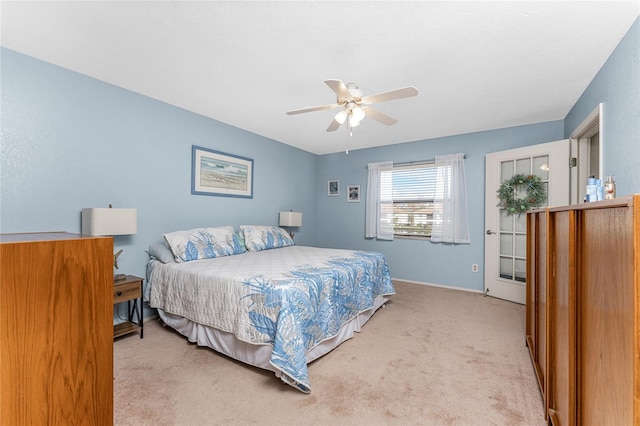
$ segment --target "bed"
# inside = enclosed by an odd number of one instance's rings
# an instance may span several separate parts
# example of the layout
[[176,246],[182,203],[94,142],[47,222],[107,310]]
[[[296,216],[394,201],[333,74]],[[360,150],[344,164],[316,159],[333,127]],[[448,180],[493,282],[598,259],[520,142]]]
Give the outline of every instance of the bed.
[[311,392],[307,365],[354,335],[395,292],[385,256],[379,253],[353,250],[329,249],[295,245],[284,229],[268,226],[241,226],[238,233],[231,227],[203,228],[164,234],[164,242],[150,246],[145,297],[151,307],[157,309],[162,321],[198,345],[205,346],[245,363],[272,371],[284,382],[305,393]]

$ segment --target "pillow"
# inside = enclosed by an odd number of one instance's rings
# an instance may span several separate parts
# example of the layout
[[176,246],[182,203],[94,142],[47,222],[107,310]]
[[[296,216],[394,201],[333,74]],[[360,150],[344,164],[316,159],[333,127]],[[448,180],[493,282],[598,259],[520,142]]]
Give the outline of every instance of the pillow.
[[234,239],[237,239],[238,243],[243,249],[243,251],[246,251],[246,247],[243,233],[239,231],[239,232],[234,233]]
[[284,229],[274,226],[240,225],[240,231],[244,238],[245,245],[247,250],[256,252],[258,251],[289,246],[293,246],[294,243],[289,234]]
[[174,255],[169,247],[167,247],[163,242],[159,242],[151,245],[148,251],[149,256],[163,263],[171,263],[175,261]]
[[180,231],[164,234],[164,238],[173,253],[176,262],[186,262],[195,260],[212,258],[242,253],[246,251],[238,239],[234,237],[234,228],[231,226],[207,228],[197,228],[190,230]]

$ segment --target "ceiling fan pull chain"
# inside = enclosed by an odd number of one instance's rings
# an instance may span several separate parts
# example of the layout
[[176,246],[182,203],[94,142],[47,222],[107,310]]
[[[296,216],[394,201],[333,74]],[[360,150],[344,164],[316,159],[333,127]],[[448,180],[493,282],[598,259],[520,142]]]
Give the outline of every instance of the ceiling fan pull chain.
[[349,155],[349,140],[352,136],[352,129],[353,129],[350,123],[350,117],[348,117],[347,120],[348,135],[346,137],[346,149],[345,154]]
[[350,133],[347,137],[346,140],[347,138],[346,145],[346,150],[345,154],[349,155],[349,140],[351,136],[352,138],[352,133],[350,128]]

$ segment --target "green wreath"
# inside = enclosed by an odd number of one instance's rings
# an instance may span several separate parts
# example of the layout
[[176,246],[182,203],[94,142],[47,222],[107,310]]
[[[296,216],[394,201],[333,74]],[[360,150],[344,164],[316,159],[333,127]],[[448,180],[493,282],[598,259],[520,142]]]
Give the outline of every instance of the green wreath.
[[[510,179],[502,183],[497,193],[500,200],[498,207],[506,209],[507,213],[512,215],[517,213],[519,215],[526,212],[531,209],[545,204],[547,199],[547,194],[544,184],[539,176],[531,175],[517,174]],[[516,194],[525,188],[527,193],[525,198],[516,198]]]

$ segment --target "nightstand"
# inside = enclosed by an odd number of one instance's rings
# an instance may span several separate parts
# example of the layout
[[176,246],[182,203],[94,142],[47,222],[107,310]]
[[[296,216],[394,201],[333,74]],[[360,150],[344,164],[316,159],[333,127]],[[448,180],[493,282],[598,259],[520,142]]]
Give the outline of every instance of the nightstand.
[[[114,338],[135,332],[140,331],[140,338],[143,338],[143,309],[142,305],[143,283],[143,279],[135,276],[127,275],[125,279],[115,281],[113,289],[114,305],[120,303],[127,302],[127,321],[114,325]],[[138,322],[134,322],[134,315],[137,321]]]

